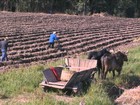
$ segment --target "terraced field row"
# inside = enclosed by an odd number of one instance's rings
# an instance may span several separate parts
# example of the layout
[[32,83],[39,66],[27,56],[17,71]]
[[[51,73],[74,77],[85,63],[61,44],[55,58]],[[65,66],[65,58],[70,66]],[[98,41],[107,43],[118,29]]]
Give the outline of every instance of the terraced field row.
[[[1,63],[0,67],[6,66],[10,66],[24,64],[29,64],[32,62],[45,62],[49,60],[52,60],[57,59],[63,56],[69,56],[73,55],[77,53],[84,53],[102,48],[110,48],[115,47],[119,45],[126,44],[130,42],[135,38],[140,37],[140,19],[130,19],[111,17],[103,17],[81,16],[58,15],[25,13],[6,13],[0,12],[0,39],[1,39],[7,36],[9,40],[9,44],[8,55],[9,60],[5,63]],[[62,47],[68,51],[58,51],[55,49],[47,49],[49,35],[54,31],[56,31],[59,37],[61,45],[64,46]]]

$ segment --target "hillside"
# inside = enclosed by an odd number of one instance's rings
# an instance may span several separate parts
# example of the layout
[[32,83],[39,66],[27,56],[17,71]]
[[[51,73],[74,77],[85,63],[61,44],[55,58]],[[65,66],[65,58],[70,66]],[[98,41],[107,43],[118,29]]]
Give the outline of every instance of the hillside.
[[[103,48],[109,48],[118,47],[116,46],[127,44],[133,41],[135,38],[140,37],[140,19],[136,18],[135,19],[127,18],[123,18],[107,16],[107,17],[95,15],[96,16],[80,16],[56,14],[33,13],[22,13],[14,12],[16,13],[6,12],[0,12],[0,40],[5,37],[8,37],[9,41],[9,45],[8,54],[9,61],[7,62],[1,63],[1,69],[3,69],[3,67],[9,67],[14,66],[18,67],[20,65],[29,64],[33,62],[36,62],[45,63],[50,60],[54,60],[59,58],[63,56],[71,56],[77,53],[81,54],[82,53],[87,53],[87,52]],[[56,31],[59,37],[62,47],[68,51],[66,52],[62,52],[58,51],[55,49],[47,49],[49,35],[54,31]]]

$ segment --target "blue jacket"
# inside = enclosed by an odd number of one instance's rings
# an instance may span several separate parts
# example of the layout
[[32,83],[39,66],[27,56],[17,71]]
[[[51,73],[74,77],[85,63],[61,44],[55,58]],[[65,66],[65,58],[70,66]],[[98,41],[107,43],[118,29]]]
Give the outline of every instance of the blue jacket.
[[58,36],[57,38],[56,34],[51,34],[49,40],[50,43],[54,43],[54,40],[58,40]]

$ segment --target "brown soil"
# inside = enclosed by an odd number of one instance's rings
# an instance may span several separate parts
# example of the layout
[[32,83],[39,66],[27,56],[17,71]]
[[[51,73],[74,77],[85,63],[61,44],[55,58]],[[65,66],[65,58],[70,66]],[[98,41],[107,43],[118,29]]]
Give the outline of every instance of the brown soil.
[[113,49],[118,50],[127,51],[132,48],[136,47],[140,45],[140,38],[136,38],[138,39],[134,39],[133,42],[131,42],[127,44],[120,46],[119,46]]
[[133,89],[125,90],[121,96],[115,100],[116,103],[120,105],[140,105],[140,86],[137,87]]

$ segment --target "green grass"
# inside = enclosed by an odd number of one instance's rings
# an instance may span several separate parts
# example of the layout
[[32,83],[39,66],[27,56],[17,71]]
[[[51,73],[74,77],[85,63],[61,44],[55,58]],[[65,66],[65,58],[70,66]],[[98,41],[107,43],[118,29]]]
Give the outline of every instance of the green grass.
[[46,65],[40,64],[36,65],[32,65],[28,67],[23,67],[16,69],[10,70],[6,72],[2,73],[0,73],[0,105],[51,105],[78,105],[80,101],[84,101],[87,105],[114,105],[114,99],[116,99],[122,92],[123,91],[117,87],[132,88],[139,85],[140,85],[140,47],[136,47],[138,48],[134,48],[129,51],[128,56],[129,61],[124,63],[122,74],[118,77],[117,75],[113,80],[112,77],[112,73],[109,73],[106,80],[101,80],[97,78],[97,82],[92,82],[90,87],[89,87],[88,91],[81,96],[77,97],[78,96],[69,97],[61,96],[57,95],[57,92],[51,91],[50,90],[47,94],[43,92],[41,87],[39,87],[39,83],[43,80],[44,76],[43,78],[42,70],[49,67],[54,66],[54,67],[59,65],[62,64],[63,60],[61,60],[49,63],[46,63]]

